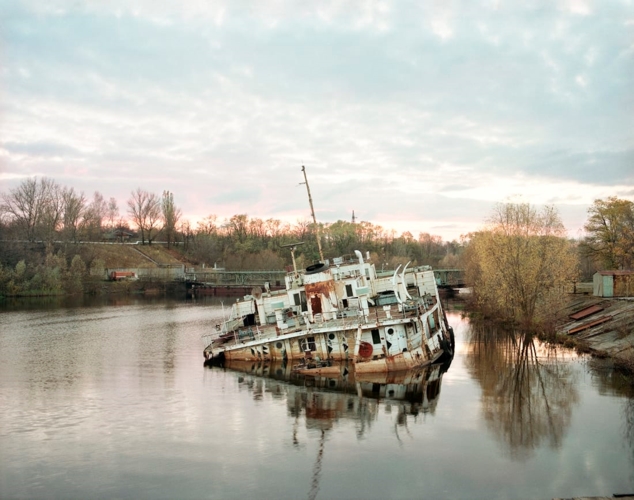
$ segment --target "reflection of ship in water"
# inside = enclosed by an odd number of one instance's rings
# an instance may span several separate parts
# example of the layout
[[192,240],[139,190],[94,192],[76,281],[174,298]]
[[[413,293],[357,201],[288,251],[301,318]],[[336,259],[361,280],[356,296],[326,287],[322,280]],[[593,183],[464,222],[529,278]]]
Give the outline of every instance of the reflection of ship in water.
[[359,435],[363,434],[367,428],[376,419],[380,403],[384,402],[389,410],[398,405],[397,425],[404,424],[408,415],[415,416],[421,413],[434,413],[439,396],[442,376],[450,364],[435,364],[409,371],[371,374],[357,374],[345,364],[340,365],[338,374],[330,373],[326,375],[307,375],[293,371],[290,364],[279,363],[226,362],[225,368],[248,375],[238,377],[240,382],[248,385],[257,398],[265,391],[277,396],[286,395],[289,414],[297,418],[304,414],[307,428],[328,429],[340,418],[351,418],[357,422]]
[[446,372],[450,363],[429,365],[404,372],[361,374],[357,373],[345,364],[339,365],[339,374],[329,371],[328,375],[303,374],[293,370],[290,363],[263,363],[226,360],[223,368],[238,372],[238,382],[249,390],[258,401],[268,392],[275,400],[286,399],[288,414],[293,418],[292,447],[302,447],[299,429],[302,419],[309,433],[319,433],[319,441],[308,496],[309,500],[315,499],[319,490],[323,462],[328,436],[333,427],[341,420],[354,422],[357,438],[363,437],[379,417],[382,408],[393,416],[395,437],[400,441],[399,430],[403,428],[407,431],[408,420],[421,414],[434,413],[439,398],[442,375]]

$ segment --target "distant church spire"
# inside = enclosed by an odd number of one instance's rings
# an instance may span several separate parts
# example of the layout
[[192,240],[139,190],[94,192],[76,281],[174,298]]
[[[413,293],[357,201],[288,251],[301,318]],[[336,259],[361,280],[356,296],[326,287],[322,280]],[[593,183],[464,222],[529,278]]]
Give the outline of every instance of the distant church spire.
[[357,221],[356,220],[355,214],[353,209],[352,214],[352,222],[353,224]]

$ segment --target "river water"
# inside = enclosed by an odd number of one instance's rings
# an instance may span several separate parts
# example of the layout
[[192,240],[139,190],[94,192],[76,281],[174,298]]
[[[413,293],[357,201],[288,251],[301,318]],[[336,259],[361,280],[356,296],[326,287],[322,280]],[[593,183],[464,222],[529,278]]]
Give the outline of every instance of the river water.
[[221,320],[225,306],[218,301],[197,302],[124,298],[90,304],[28,303],[5,305],[0,314],[0,498],[111,498],[134,499],[156,498],[387,499],[549,499],[556,497],[609,495],[634,491],[634,404],[632,382],[569,351],[547,349],[533,342],[492,340],[485,332],[475,332],[456,310],[447,315],[456,332],[456,355],[450,364],[389,379],[308,379],[295,376],[288,367],[247,365],[221,368],[203,366],[201,335]]

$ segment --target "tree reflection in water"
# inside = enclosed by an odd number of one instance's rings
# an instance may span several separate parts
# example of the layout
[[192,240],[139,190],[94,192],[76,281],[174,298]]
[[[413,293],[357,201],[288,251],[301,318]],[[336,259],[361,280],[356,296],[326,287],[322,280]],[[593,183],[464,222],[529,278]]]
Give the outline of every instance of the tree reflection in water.
[[[626,401],[624,410],[625,422],[625,434],[626,440],[630,448],[631,456],[631,462],[634,466],[634,396],[630,396],[628,400]],[[632,472],[632,478],[634,478],[634,472]],[[634,471],[634,467],[632,470]]]
[[[632,376],[614,369],[613,364],[609,360],[593,359],[589,364],[594,381],[600,394],[605,395],[612,395],[625,398],[623,404],[623,429],[624,441],[629,448],[631,453],[630,458],[632,464],[634,465],[634,381]],[[631,476],[634,480],[634,468]]]
[[569,364],[562,362],[566,351],[541,345],[530,333],[497,329],[493,326],[472,322],[469,333],[470,347],[465,362],[472,375],[482,386],[482,406],[485,420],[493,435],[506,445],[511,459],[526,460],[543,442],[554,448],[559,448],[566,431],[570,424],[573,407],[578,403],[579,397],[576,378]]

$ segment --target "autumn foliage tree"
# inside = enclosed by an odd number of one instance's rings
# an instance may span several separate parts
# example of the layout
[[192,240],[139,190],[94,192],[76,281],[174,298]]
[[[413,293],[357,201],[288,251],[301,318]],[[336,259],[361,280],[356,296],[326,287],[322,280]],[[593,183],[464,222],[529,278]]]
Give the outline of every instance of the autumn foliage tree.
[[542,326],[550,320],[565,298],[565,287],[575,279],[577,271],[577,258],[572,244],[566,237],[565,229],[556,210],[552,207],[546,207],[540,211],[529,205],[508,203],[496,206],[486,228],[472,235],[465,256],[465,278],[473,290],[473,298],[479,309],[502,320],[510,321],[530,328]]
[[605,199],[597,199],[588,210],[589,217],[584,227],[587,233],[584,243],[584,248],[587,254],[597,260],[605,267],[609,269],[631,269],[634,264],[634,202],[613,197]]

